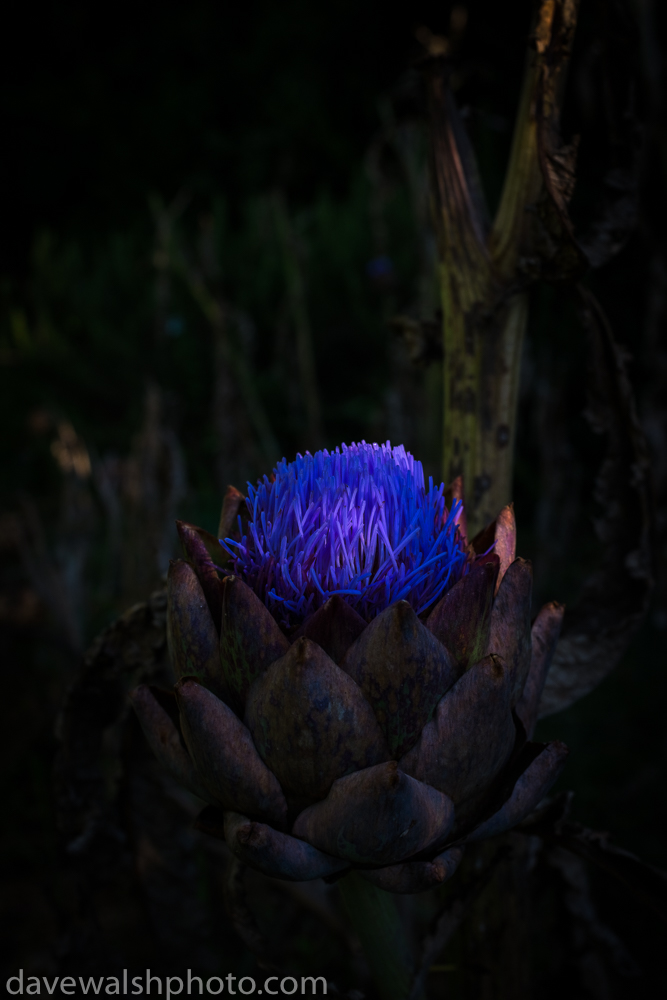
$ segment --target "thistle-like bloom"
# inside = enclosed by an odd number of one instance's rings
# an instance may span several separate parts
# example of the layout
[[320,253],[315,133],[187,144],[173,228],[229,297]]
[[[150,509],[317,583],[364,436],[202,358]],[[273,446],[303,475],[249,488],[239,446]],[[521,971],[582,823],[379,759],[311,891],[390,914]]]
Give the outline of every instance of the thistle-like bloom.
[[265,476],[256,489],[249,485],[247,504],[250,520],[242,541],[220,540],[234,560],[234,571],[244,579],[286,625],[304,620],[336,593],[341,596],[368,621],[395,601],[406,600],[419,615],[429,607],[468,569],[467,551],[457,527],[462,502],[455,499],[450,512],[445,506],[444,485],[436,489],[431,478],[426,492],[422,465],[403,447],[361,443],[298,457],[293,463],[279,462],[271,479]]
[[271,876],[295,880],[338,877],[354,866],[370,881],[393,892],[416,892],[442,882],[455,871],[466,844],[510,830],[535,808],[561,771],[568,750],[560,743],[530,743],[541,692],[560,629],[563,608],[549,603],[530,624],[531,564],[515,557],[515,527],[511,508],[468,544],[459,486],[425,489],[421,465],[401,448],[363,444],[282,463],[246,498],[250,519],[242,537],[223,541],[235,570],[220,577],[221,548],[211,556],[200,529],[178,523],[186,557],[171,564],[168,586],[168,641],[177,685],[172,692],[141,686],[132,699],[152,749],[177,778],[209,804],[198,819],[199,827],[223,838],[239,859]]

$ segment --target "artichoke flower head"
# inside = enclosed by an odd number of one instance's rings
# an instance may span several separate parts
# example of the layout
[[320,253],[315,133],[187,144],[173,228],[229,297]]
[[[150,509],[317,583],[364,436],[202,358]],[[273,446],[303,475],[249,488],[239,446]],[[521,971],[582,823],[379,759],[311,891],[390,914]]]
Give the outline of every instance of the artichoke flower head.
[[200,529],[178,522],[186,559],[172,562],[168,578],[168,643],[177,685],[171,692],[140,685],[131,698],[151,748],[174,776],[209,804],[197,819],[199,828],[224,839],[237,858],[268,875],[291,880],[340,877],[353,867],[377,886],[395,892],[417,892],[443,882],[456,870],[466,844],[510,830],[533,810],[557,778],[568,754],[563,743],[531,743],[540,695],[560,629],[563,607],[546,604],[530,627],[532,576],[530,563],[515,557],[515,525],[511,507],[469,544],[459,481],[450,487],[425,485],[422,466],[403,447],[361,443],[284,461],[247,492],[247,521],[239,516],[236,536],[223,538],[213,560]]

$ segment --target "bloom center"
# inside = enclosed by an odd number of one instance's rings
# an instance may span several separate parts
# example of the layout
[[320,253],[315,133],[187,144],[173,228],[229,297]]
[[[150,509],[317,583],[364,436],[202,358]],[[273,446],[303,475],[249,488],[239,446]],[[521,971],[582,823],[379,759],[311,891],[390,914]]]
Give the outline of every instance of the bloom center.
[[465,574],[469,557],[457,526],[461,503],[456,499],[448,511],[443,484],[436,488],[431,477],[426,491],[422,464],[401,446],[362,443],[300,455],[292,463],[278,462],[271,480],[265,475],[256,488],[250,485],[247,503],[250,518],[240,542],[228,538],[220,541],[233,558],[235,572],[252,587],[274,614],[288,626],[304,619],[335,594],[343,596],[367,621],[395,601],[406,599],[419,615]]

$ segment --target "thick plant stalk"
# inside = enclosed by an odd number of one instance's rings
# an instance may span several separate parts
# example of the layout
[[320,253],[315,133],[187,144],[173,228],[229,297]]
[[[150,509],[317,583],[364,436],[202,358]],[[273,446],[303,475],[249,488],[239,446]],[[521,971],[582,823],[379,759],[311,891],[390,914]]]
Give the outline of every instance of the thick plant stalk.
[[431,155],[434,211],[440,262],[440,283],[443,319],[444,375],[443,475],[448,482],[462,475],[466,494],[469,533],[476,534],[510,501],[521,354],[528,316],[526,287],[540,272],[546,230],[537,220],[544,187],[545,158],[540,148],[540,126],[546,110],[553,118],[559,102],[576,19],[576,0],[543,0],[531,41],[502,197],[493,226],[488,226],[474,158],[446,81],[447,67],[439,52],[431,61],[428,85],[431,126]]
[[492,332],[489,342],[483,343],[481,382],[481,413],[476,428],[479,441],[479,465],[473,476],[473,517],[471,531],[472,535],[492,521],[499,510],[512,500],[512,480],[521,358],[528,317],[528,295],[524,292],[512,296],[500,314],[500,328],[495,344]]
[[394,897],[366,880],[357,871],[352,871],[338,883],[346,911],[360,940],[376,986],[382,1000],[407,1000],[410,994],[413,977],[413,963],[410,955]]

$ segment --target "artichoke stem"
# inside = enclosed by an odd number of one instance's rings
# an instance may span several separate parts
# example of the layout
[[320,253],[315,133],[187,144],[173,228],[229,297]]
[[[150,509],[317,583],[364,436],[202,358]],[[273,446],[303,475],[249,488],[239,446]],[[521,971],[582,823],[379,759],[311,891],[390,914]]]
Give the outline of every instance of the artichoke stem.
[[353,871],[338,882],[346,911],[359,938],[381,1000],[409,1000],[414,974],[413,963],[393,895],[379,888]]

